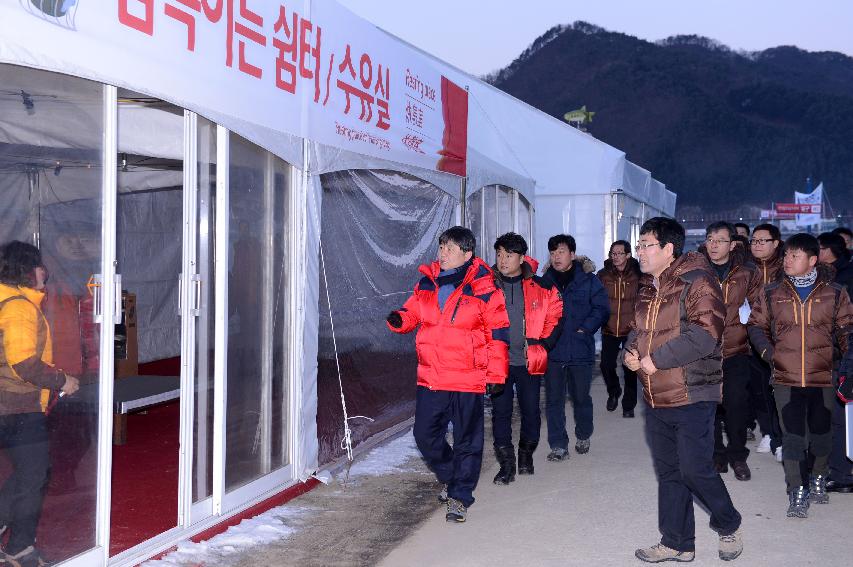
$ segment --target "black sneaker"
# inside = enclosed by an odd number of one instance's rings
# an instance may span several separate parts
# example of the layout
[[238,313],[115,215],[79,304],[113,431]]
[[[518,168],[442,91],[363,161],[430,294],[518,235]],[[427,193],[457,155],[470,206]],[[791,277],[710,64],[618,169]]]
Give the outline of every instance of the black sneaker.
[[808,517],[809,502],[809,492],[807,488],[803,486],[801,486],[796,489],[789,492],[789,506],[787,510],[787,517],[806,518]]
[[13,555],[0,552],[0,565],[14,567],[46,567],[53,564],[44,560],[39,552],[34,546],[30,546]]
[[589,452],[590,448],[590,439],[578,439],[575,446],[576,452],[579,454],[585,454]]
[[558,462],[570,459],[570,454],[566,448],[553,448],[547,457],[547,461]]
[[827,483],[827,479],[825,475],[813,475],[810,477],[809,498],[810,503],[821,504],[825,504],[829,502],[829,496],[826,485]]
[[452,498],[448,498],[447,503],[446,522],[452,522],[461,523],[466,521],[467,510],[464,504],[459,500]]
[[437,497],[438,501],[441,503],[446,503],[448,499],[447,485],[445,484],[442,488]]
[[623,418],[634,418],[635,416],[634,410],[623,410]]

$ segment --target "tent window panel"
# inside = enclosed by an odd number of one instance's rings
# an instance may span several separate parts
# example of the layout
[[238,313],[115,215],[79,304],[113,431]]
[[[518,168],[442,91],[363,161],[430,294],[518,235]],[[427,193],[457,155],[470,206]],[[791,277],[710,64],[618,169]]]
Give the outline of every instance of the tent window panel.
[[384,322],[389,311],[401,308],[420,277],[418,267],[436,260],[439,234],[455,222],[456,199],[427,182],[407,174],[384,170],[348,170],[322,175],[322,256],[318,281],[320,287],[317,421],[320,465],[330,463],[346,454],[341,446],[344,418],[334,344],[341,370],[340,378],[349,416],[367,416],[376,421],[357,419],[350,421],[354,445],[413,416],[417,365],[413,336],[391,333]]
[[478,243],[482,240],[483,221],[482,216],[482,205],[483,191],[477,191],[472,196],[467,199],[465,225],[473,232]]
[[530,206],[524,197],[519,194],[518,198],[517,213],[517,219],[518,233],[527,241],[529,251],[532,252],[533,244],[533,239],[531,233],[530,221],[531,217]]
[[494,264],[495,260],[495,253],[493,247],[498,235],[498,218],[497,186],[488,186],[482,190],[484,201],[484,228],[483,241],[477,243],[476,253],[490,265]]
[[[55,364],[80,380],[84,391],[58,402],[50,414],[48,443],[32,448],[34,458],[41,453],[51,471],[38,518],[38,546],[44,555],[58,562],[94,548],[96,523],[99,365],[100,325],[93,323],[92,302],[87,286],[90,276],[101,271],[101,253],[103,101],[103,85],[72,77],[0,63],[0,194],[4,195],[0,215],[0,245],[15,239],[38,247],[50,275],[41,307],[49,324],[52,340],[51,357]],[[7,491],[9,482],[14,482],[15,462],[0,439],[0,485]],[[15,419],[9,408],[0,408],[1,420]],[[13,288],[0,285],[0,291],[17,294]],[[7,337],[21,329],[3,328]]]
[[[497,189],[498,225],[497,236],[501,235],[514,230],[512,197],[511,190],[498,185]],[[493,249],[494,241],[483,243]]]
[[229,231],[228,340],[225,485],[228,492],[258,478],[280,466],[287,458],[272,447],[286,434],[286,408],[272,408],[286,396],[285,363],[288,346],[284,315],[289,275],[284,273],[287,230],[287,208],[289,185],[284,162],[235,134],[230,135]]

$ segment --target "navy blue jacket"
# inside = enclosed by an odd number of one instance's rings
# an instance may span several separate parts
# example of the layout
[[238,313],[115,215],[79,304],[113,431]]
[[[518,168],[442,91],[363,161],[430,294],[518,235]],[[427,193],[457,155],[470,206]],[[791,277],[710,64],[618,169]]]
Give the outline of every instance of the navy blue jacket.
[[585,273],[580,262],[574,260],[572,270],[576,271],[573,280],[564,288],[560,287],[551,266],[541,278],[558,287],[563,299],[563,330],[556,345],[549,353],[549,359],[559,363],[577,365],[593,364],[595,360],[594,333],[609,320],[610,308],[607,292],[594,272]]

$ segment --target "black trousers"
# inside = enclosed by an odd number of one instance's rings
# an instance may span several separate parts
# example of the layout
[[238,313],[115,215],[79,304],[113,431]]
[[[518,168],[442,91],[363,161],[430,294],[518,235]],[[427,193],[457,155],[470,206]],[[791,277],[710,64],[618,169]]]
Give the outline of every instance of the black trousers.
[[28,413],[24,414],[0,415],[0,445],[11,462],[13,471],[0,489],[0,526],[6,525],[11,533],[5,549],[7,553],[14,554],[35,543],[36,532],[41,514],[44,495],[48,483],[50,463],[49,456],[49,441],[46,416],[41,413]]
[[719,419],[715,420],[714,436],[715,442],[714,459],[720,462],[729,462],[746,461],[749,454],[746,444],[746,432],[750,417],[750,403],[749,386],[751,378],[750,363],[750,356],[745,354],[737,354],[722,360],[723,382],[722,407],[722,420],[725,424],[728,441],[727,447],[723,442],[721,424]]
[[[834,481],[848,483],[853,482],[853,462],[847,458],[846,451],[846,427],[845,406],[836,396],[832,404],[832,447],[829,460],[829,477]],[[837,384],[837,376],[836,374],[834,383]]]
[[[617,371],[617,362],[620,351],[624,346],[628,336],[619,337],[602,334],[602,344],[600,369],[607,388],[608,396],[619,396],[623,393]],[[622,400],[623,411],[633,410],[637,403],[637,375],[623,364],[622,366],[624,379],[624,396]]]
[[[439,482],[446,484],[449,497],[459,500],[467,507],[474,503],[473,492],[480,475],[484,442],[484,417],[483,394],[464,392],[430,390],[423,386],[417,386],[415,420],[413,433],[418,447],[427,464],[435,474]],[[446,435],[449,421],[453,423],[453,447],[446,442]]]
[[[835,398],[834,388],[776,386],[775,390],[777,402],[780,408],[781,424],[783,431],[783,461],[787,490],[791,491],[802,485],[807,485],[809,473],[816,475],[828,475],[828,461],[832,446],[832,408]],[[808,467],[803,471],[803,464],[808,462],[807,450],[814,456],[814,462],[809,472]]]
[[525,366],[510,366],[504,392],[500,395],[492,398],[492,420],[494,443],[495,447],[512,446],[512,421],[514,394],[514,388],[517,394],[521,420],[520,440],[538,443],[540,437],[541,421],[540,399],[541,381],[541,376],[531,376]]
[[752,409],[761,431],[762,435],[769,435],[771,439],[771,450],[775,452],[776,448],[782,446],[782,434],[776,402],[771,384],[771,368],[754,353],[750,358],[751,380],[750,388]]
[[724,482],[714,470],[712,457],[714,448],[713,432],[716,403],[708,401],[672,408],[646,408],[645,414],[646,436],[650,448],[658,482],[658,513],[662,544],[678,551],[695,551],[695,524],[693,502],[694,495],[710,513],[710,527],[721,535],[733,534],[741,525],[741,516],[734,507]]

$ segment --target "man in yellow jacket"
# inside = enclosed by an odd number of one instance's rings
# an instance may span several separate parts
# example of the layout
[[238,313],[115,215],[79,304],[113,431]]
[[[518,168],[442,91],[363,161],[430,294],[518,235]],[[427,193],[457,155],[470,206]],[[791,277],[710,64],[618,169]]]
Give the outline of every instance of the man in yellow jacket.
[[52,362],[52,344],[50,330],[40,307],[47,275],[38,248],[22,242],[11,241],[0,248],[0,445],[11,462],[13,471],[0,489],[0,532],[9,531],[9,539],[0,556],[0,563],[27,565],[40,565],[39,552],[34,546],[50,464],[46,411],[52,395],[75,393],[79,387],[78,380],[55,367]]

